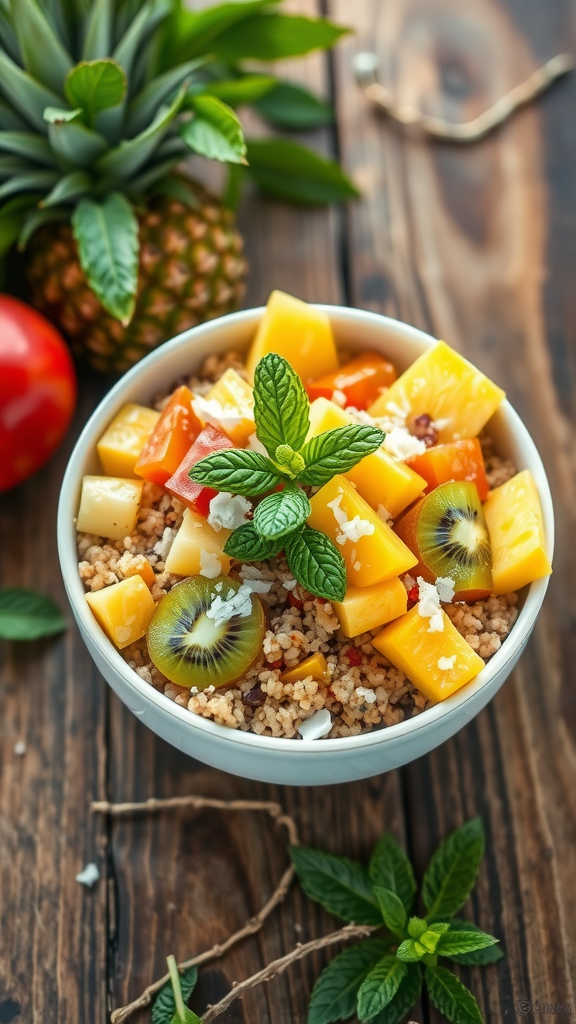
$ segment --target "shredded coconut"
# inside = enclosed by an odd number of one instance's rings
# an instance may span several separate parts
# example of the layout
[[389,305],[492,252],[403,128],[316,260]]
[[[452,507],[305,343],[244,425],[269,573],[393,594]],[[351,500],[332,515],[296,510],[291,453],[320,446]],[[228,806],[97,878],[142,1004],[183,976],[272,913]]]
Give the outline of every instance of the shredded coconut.
[[400,461],[404,461],[418,455],[423,454],[426,450],[425,442],[410,434],[406,427],[396,426],[386,434],[383,446],[387,452]]
[[20,756],[24,756],[27,749],[25,741],[17,741],[13,749],[15,755]]
[[375,703],[377,699],[377,695],[374,689],[372,689],[365,687],[361,686],[356,688],[355,693],[360,697],[364,699],[365,703],[370,704]]
[[442,671],[446,671],[450,670],[454,667],[456,660],[456,655],[449,657],[440,657],[438,660],[438,668]]
[[436,577],[435,586],[439,596],[440,601],[446,603],[451,603],[455,594],[455,581],[449,577]]
[[91,888],[100,878],[100,873],[96,863],[88,863],[80,873],[75,876],[76,881],[81,884]]
[[297,579],[292,579],[290,580],[284,580],[282,584],[283,588],[289,591],[293,591],[297,585]]
[[200,574],[209,579],[213,579],[222,573],[222,565],[221,561],[213,552],[209,552],[202,548],[200,549]]
[[363,536],[367,536],[372,535],[375,531],[375,526],[367,520],[362,519],[358,514],[352,520],[348,520],[347,515],[341,507],[342,495],[338,495],[334,500],[328,503],[328,507],[332,508],[336,520],[340,528],[336,538],[338,544],[342,545],[349,541],[356,542]]
[[347,397],[345,393],[338,389],[333,390],[332,401],[342,408],[345,408],[347,403]]
[[176,534],[176,530],[166,527],[163,532],[162,537],[159,541],[154,544],[153,549],[154,553],[158,555],[163,561],[165,561],[174,541]]
[[210,501],[209,512],[207,519],[209,525],[218,533],[222,528],[233,530],[245,523],[247,513],[251,511],[251,503],[244,497],[240,495],[234,496],[229,492],[221,491]]
[[383,504],[379,504],[377,510],[377,516],[384,522],[389,522],[392,518],[391,514],[388,511]]
[[420,616],[430,618],[430,623],[427,632],[440,632],[444,630],[444,623],[439,594],[435,586],[426,582],[420,575],[417,579],[419,590],[419,596],[418,611]]
[[215,399],[208,399],[199,395],[194,395],[192,406],[194,411],[204,424],[210,424],[217,427],[230,428],[239,425],[242,421],[243,417],[239,414],[238,409],[230,405],[224,407]]
[[215,594],[211,604],[206,613],[207,617],[213,619],[216,626],[220,626],[231,620],[235,616],[245,617],[250,615],[252,611],[252,595],[256,592],[265,592],[270,587],[263,581],[248,581],[241,585],[238,591],[230,590],[227,596],[223,599],[219,594]]
[[303,740],[316,740],[328,735],[332,726],[332,721],[330,711],[326,709],[317,712],[302,722],[297,731],[298,731]]

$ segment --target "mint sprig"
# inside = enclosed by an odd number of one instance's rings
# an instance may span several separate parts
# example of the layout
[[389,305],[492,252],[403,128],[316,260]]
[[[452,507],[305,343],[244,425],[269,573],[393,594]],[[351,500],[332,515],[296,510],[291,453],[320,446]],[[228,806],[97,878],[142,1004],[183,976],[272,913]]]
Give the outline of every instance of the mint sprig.
[[[171,957],[167,959],[171,978],[160,990],[153,1003],[151,1016],[153,1024],[171,1024],[177,1011],[176,1009],[175,990],[173,986],[172,976],[173,968],[170,972],[170,963],[175,958]],[[180,987],[180,994],[184,1003],[188,1001],[197,983],[198,973],[197,967],[193,966],[181,974],[176,970],[178,977],[177,983]]]
[[66,629],[66,621],[54,601],[49,597],[30,589],[15,587],[0,588],[0,638],[16,641],[29,641],[59,633]]

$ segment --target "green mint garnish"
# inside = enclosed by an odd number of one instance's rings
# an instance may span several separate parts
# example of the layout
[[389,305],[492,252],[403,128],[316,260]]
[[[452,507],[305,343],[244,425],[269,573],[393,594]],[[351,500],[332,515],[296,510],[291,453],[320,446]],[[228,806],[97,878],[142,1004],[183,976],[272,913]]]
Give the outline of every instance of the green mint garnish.
[[274,460],[278,465],[282,467],[284,471],[295,477],[305,468],[306,463],[302,455],[294,451],[290,445],[279,445],[276,450]]
[[381,959],[377,965],[368,973],[358,992],[358,1001],[357,1014],[361,1021],[366,1021],[370,1020],[382,1011],[393,999],[407,973],[407,966],[393,955],[389,954]]
[[343,601],[346,593],[346,569],[343,557],[331,540],[325,534],[306,526],[300,530],[287,536],[285,540],[285,552],[289,568],[297,580],[310,592],[331,601]]
[[269,353],[256,365],[254,384],[254,410],[257,438],[264,445],[273,460],[279,447],[289,445],[294,452],[299,452],[305,441],[309,428],[309,401],[301,379],[286,360],[274,353]]
[[33,590],[15,587],[0,588],[0,638],[17,641],[28,641],[60,633],[66,629],[66,621],[52,599]]
[[242,562],[259,561],[265,560],[276,556],[282,548],[282,538],[273,541],[263,539],[258,533],[252,523],[246,523],[234,530],[226,542],[224,549],[224,553]]
[[260,453],[244,449],[226,449],[210,454],[193,466],[189,474],[193,481],[204,486],[248,497],[257,495],[270,491],[281,481],[282,477],[272,462]]
[[304,446],[301,452],[301,456],[305,464],[298,476],[298,482],[304,485],[316,486],[325,484],[337,474],[347,472],[366,456],[373,453],[382,445],[384,434],[380,429],[368,425],[352,424],[331,430],[310,439]]
[[255,508],[253,521],[255,529],[263,540],[275,540],[292,533],[305,523],[311,512],[310,503],[304,491],[294,486],[288,485],[284,490],[273,493],[264,498]]
[[197,967],[188,968],[183,974],[179,973],[174,956],[168,956],[167,961],[170,976],[170,980],[160,990],[154,1002],[152,1009],[152,1024],[200,1024],[200,1018],[185,1006],[196,985],[198,974]]
[[423,880],[422,892],[428,920],[442,920],[453,916],[465,903],[474,884],[484,852],[484,833],[481,820],[477,818],[470,821],[445,841],[438,849],[431,860]]

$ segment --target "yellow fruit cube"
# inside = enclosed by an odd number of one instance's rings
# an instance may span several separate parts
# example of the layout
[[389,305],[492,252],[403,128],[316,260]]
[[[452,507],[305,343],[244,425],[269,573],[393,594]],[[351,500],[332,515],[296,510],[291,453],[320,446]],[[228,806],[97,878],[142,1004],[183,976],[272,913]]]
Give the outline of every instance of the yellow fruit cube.
[[212,579],[220,575],[227,575],[230,569],[231,558],[223,553],[223,548],[232,531],[222,528],[218,531],[209,525],[205,517],[186,509],[184,513],[183,520],[164,564],[167,571],[183,576],[202,575]]
[[365,587],[348,586],[343,602],[333,602],[333,606],[339,620],[341,629],[344,635],[351,638],[383,625],[404,614],[407,609],[407,591],[398,577]]
[[351,586],[364,587],[401,575],[417,563],[417,559],[386,523],[384,523],[344,476],[338,475],[322,487],[311,499],[312,512],[308,520],[310,526],[326,534],[336,545],[345,560],[348,581]]
[[476,436],[493,414],[505,397],[505,392],[468,361],[440,340],[435,346],[424,353],[375,401],[368,411],[373,417],[404,416],[408,419],[424,414],[430,415],[437,425],[440,443],[445,443]]
[[76,524],[77,530],[114,540],[120,540],[131,534],[136,524],[144,481],[110,476],[88,476],[83,477],[80,506]]
[[298,664],[297,666],[282,673],[280,677],[281,681],[291,683],[301,681],[311,676],[315,680],[322,682],[328,682],[330,677],[326,660],[322,653],[316,652]]
[[160,413],[152,409],[133,403],[128,403],[122,407],[109,425],[97,444],[97,448],[104,473],[111,476],[126,477],[135,477],[134,467],[159,418]]
[[329,319],[326,314],[313,308],[305,302],[276,289],[270,295],[266,309],[249,352],[247,363],[248,372],[253,377],[256,366],[262,357],[271,352],[275,352],[287,360],[306,384],[338,369],[338,357]]
[[429,632],[430,618],[420,616],[418,606],[389,624],[371,642],[393,665],[402,670],[417,688],[433,703],[438,703],[450,696],[477,675],[484,667],[484,662],[467,643],[443,610],[442,617],[444,627],[442,631]]
[[124,572],[124,577],[127,578],[137,575],[141,577],[150,589],[155,583],[156,576],[151,564],[143,553],[138,555],[132,556],[130,566]]
[[86,599],[99,624],[111,641],[120,649],[125,647],[144,636],[155,611],[155,603],[147,585],[139,575],[135,575],[95,592],[86,594]]
[[536,485],[529,471],[524,470],[500,486],[491,491],[483,507],[492,549],[492,572],[494,593],[503,594],[518,590],[525,585],[550,574],[552,570],[546,551],[546,546],[541,508]]
[[[239,448],[246,445],[250,436],[255,432],[253,388],[233,369],[229,368],[205,397],[205,401],[216,401],[223,411],[222,428],[231,439]],[[202,419],[202,408],[197,411]]]

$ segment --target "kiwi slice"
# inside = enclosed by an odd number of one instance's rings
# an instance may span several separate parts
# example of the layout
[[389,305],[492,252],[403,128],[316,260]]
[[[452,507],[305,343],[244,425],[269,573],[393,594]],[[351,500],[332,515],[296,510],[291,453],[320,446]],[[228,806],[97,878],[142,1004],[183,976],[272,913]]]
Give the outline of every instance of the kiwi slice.
[[[241,677],[252,665],[261,653],[266,624],[262,604],[255,594],[240,595],[240,602],[236,597],[242,582],[221,576],[211,580],[201,576],[189,577],[175,586],[160,602],[151,621],[147,635],[148,650],[153,663],[167,678],[179,686],[203,689],[211,685],[217,687],[229,684]],[[229,610],[236,612],[229,615],[225,605],[231,601],[235,602]],[[221,614],[213,614],[219,607]]]
[[420,560],[434,577],[451,577],[455,582],[456,596],[460,599],[470,599],[490,593],[492,587],[491,550],[488,532],[475,483],[458,481],[441,484],[421,501],[415,527],[415,534]]

